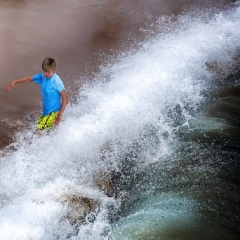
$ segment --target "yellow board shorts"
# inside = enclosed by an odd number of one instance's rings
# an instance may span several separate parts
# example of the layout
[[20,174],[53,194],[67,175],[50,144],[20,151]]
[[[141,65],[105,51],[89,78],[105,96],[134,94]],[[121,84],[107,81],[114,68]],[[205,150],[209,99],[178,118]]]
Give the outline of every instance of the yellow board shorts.
[[55,111],[57,112],[53,112],[46,116],[44,116],[42,115],[38,120],[38,124],[37,128],[40,129],[47,129],[53,127],[51,126],[55,126],[54,125],[59,113],[59,111]]

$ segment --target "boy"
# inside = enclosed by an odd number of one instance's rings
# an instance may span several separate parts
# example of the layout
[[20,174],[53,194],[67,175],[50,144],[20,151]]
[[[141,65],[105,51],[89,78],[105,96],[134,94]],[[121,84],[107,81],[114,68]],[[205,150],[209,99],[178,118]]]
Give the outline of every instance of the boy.
[[54,124],[57,125],[60,123],[62,116],[68,102],[68,98],[62,81],[55,71],[56,69],[56,62],[54,58],[47,57],[43,60],[42,64],[42,68],[43,72],[36,75],[32,77],[27,77],[23,78],[13,81],[7,86],[6,91],[8,91],[12,89],[16,83],[27,83],[33,81],[38,84],[41,84],[41,88],[43,101],[43,112],[41,116],[38,121],[38,129],[47,129],[53,126]]

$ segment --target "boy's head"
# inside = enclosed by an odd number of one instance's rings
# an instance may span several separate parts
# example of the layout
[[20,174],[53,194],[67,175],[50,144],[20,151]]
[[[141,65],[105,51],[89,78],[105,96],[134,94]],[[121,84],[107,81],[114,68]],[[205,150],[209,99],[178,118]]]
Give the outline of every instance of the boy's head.
[[51,78],[53,75],[55,71],[56,67],[56,60],[54,58],[48,57],[44,59],[42,63],[42,69],[46,78]]
[[50,71],[48,70],[52,70],[55,71],[56,67],[56,61],[55,59],[50,57],[47,57],[43,60],[42,65],[42,70],[45,72]]

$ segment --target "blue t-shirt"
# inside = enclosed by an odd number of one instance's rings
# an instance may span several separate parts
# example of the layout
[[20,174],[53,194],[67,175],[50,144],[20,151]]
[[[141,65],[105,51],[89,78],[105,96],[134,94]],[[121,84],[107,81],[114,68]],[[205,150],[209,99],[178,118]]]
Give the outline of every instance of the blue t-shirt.
[[58,75],[56,73],[50,78],[49,79],[45,77],[43,72],[33,76],[34,83],[35,82],[42,85],[41,88],[43,100],[43,116],[45,116],[53,112],[58,111],[60,110],[62,105],[60,92],[64,90],[65,90],[64,85],[62,81]]

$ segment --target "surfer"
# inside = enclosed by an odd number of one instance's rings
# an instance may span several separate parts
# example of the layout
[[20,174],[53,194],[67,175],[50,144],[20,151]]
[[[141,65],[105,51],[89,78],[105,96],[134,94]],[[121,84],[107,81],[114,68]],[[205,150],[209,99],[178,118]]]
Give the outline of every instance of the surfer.
[[44,129],[48,129],[55,125],[59,124],[62,118],[62,115],[65,109],[68,102],[68,97],[63,83],[60,77],[55,73],[56,67],[56,59],[48,57],[43,60],[42,65],[42,70],[44,71],[36,75],[30,77],[26,77],[13,81],[7,86],[6,91],[10,90],[18,83],[27,83],[33,81],[38,84],[41,84],[41,88],[43,101],[43,110],[42,114],[38,120],[37,128],[41,130]]

